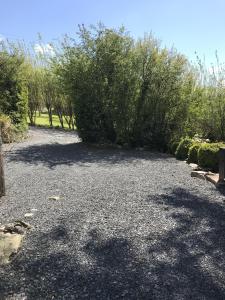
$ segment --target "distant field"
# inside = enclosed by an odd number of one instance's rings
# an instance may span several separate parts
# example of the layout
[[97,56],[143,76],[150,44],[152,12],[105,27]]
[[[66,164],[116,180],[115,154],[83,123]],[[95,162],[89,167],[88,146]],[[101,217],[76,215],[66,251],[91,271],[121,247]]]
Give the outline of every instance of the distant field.
[[[49,127],[49,121],[48,114],[46,113],[42,113],[40,117],[39,114],[36,118],[36,125],[39,126],[44,126]],[[57,127],[57,126],[61,127],[61,125],[59,121],[59,119],[57,115],[53,114],[52,119],[53,117],[53,127]],[[68,125],[64,119],[64,128],[68,129],[69,128]],[[28,124],[29,122],[29,117],[28,119]]]

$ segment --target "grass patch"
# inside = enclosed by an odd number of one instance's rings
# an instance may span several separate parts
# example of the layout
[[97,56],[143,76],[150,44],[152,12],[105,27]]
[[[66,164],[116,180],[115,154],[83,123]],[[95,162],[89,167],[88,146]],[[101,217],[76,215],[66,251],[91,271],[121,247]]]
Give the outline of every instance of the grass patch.
[[[39,114],[37,114],[36,121],[36,126],[39,126],[50,127],[49,122],[48,113],[44,112],[39,116]],[[55,114],[52,115],[53,123],[53,127],[57,127],[61,128],[61,126],[58,116]],[[65,129],[69,129],[69,127],[64,118],[64,127]],[[29,125],[29,118],[27,120]]]

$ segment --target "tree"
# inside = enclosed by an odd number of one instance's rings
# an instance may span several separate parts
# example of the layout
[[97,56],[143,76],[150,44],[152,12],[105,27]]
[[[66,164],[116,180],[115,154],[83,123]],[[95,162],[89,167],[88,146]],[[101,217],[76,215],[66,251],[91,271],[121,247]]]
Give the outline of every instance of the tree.
[[141,146],[147,145],[157,149],[166,149],[168,143],[174,134],[178,134],[179,128],[182,128],[187,116],[188,103],[187,94],[188,67],[186,58],[175,51],[176,50],[161,49],[158,41],[147,35],[143,40],[139,40],[136,45],[139,67],[138,65],[139,75],[139,93],[136,106],[136,117],[134,129],[134,143]]
[[28,97],[28,114],[30,122],[31,125],[35,125],[36,119],[36,115],[38,110],[42,104],[42,96],[41,92],[42,82],[42,71],[40,67],[35,66],[30,63],[28,64],[27,65],[27,77]]
[[24,75],[24,57],[22,53],[18,51],[14,46],[9,49],[4,45],[2,43],[0,51],[0,112],[10,116],[13,123],[19,130],[25,130],[27,127],[27,119],[28,100],[26,83],[26,79]]

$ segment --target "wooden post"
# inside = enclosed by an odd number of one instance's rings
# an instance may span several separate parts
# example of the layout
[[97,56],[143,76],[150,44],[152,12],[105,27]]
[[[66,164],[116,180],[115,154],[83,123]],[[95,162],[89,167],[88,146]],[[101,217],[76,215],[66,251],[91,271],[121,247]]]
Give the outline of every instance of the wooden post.
[[224,183],[225,173],[225,148],[220,148],[219,153],[219,182],[217,183]]
[[5,181],[4,174],[3,159],[2,146],[3,142],[2,144],[2,138],[0,135],[0,197],[4,196],[5,194]]

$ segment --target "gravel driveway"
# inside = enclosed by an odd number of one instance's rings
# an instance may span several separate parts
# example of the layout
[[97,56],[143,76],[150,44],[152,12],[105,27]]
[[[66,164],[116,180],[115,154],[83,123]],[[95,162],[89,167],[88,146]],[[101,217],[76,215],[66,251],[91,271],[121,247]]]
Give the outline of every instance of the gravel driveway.
[[[0,269],[0,299],[172,299],[225,299],[225,192],[216,190],[210,183],[190,177],[190,167],[184,163],[164,154],[130,150],[100,149],[82,144],[74,133],[42,129],[32,129],[28,140],[15,145],[7,152],[5,165],[7,190],[7,196],[0,199],[0,222],[5,223],[18,219],[28,221],[33,227],[26,237],[23,247],[11,264]],[[27,219],[23,215],[35,209],[33,218]],[[48,200],[53,195],[60,196],[60,200]]]

